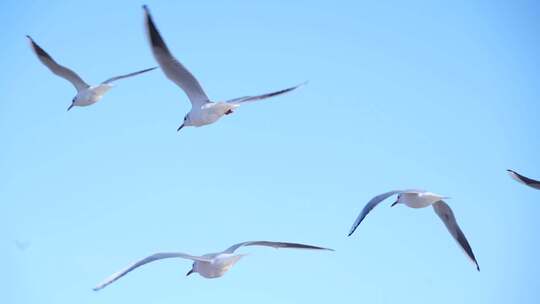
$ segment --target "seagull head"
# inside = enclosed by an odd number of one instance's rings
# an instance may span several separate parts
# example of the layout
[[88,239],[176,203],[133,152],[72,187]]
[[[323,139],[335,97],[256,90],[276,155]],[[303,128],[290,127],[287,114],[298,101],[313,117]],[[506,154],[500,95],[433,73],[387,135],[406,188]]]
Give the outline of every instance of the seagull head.
[[186,274],[186,276],[188,276],[198,271],[196,271],[196,266],[195,261],[192,265],[192,267]]
[[189,113],[185,115],[183,122],[179,127],[177,130],[178,131],[180,131],[183,127],[187,126],[191,126],[192,124],[190,118]]

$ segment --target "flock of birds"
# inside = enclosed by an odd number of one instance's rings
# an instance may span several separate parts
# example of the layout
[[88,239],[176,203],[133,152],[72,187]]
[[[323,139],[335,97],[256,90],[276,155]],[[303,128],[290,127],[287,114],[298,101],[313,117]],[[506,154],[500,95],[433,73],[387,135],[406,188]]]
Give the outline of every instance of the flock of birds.
[[[192,106],[191,110],[186,114],[178,130],[188,126],[198,127],[214,123],[222,117],[233,113],[235,109],[244,103],[260,100],[284,94],[296,89],[303,84],[260,95],[239,97],[231,100],[214,102],[210,100],[195,77],[171,53],[155,25],[147,6],[143,6],[146,28],[152,52],[161,69],[167,77],[182,89],[188,97]],[[199,256],[178,252],[167,252],[157,253],[144,258],[113,274],[95,287],[96,291],[109,285],[133,270],[148,263],[162,259],[175,258],[181,258],[193,261],[192,267],[186,275],[197,273],[205,278],[216,278],[222,276],[245,255],[234,253],[242,247],[251,246],[263,246],[277,248],[320,250],[333,250],[328,248],[298,243],[263,241],[249,241],[233,245],[225,250],[217,253],[211,253]],[[370,211],[379,204],[391,196],[397,195],[397,199],[391,206],[402,204],[412,208],[421,208],[432,206],[435,212],[441,219],[452,236],[475,266],[478,271],[480,270],[478,263],[471,247],[464,234],[460,228],[451,209],[444,200],[449,197],[422,190],[414,190],[394,190],[376,196],[367,203],[353,224],[348,235],[351,236]],[[142,74],[158,68],[154,67],[135,72],[110,78],[95,86],[88,85],[82,78],[73,71],[59,64],[29,36],[27,36],[33,49],[39,60],[55,74],[71,82],[78,92],[73,99],[67,111],[76,106],[89,106],[99,101],[107,91],[113,87],[112,83],[118,80]],[[509,175],[515,180],[530,187],[540,190],[540,181],[526,177],[512,170],[507,170]]]

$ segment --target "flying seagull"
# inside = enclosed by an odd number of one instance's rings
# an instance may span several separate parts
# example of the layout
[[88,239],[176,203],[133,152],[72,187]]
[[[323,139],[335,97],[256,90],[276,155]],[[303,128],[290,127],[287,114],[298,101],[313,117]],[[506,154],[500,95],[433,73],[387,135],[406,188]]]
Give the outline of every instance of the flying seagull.
[[238,107],[243,103],[256,101],[284,94],[294,90],[305,83],[278,91],[255,96],[246,96],[222,102],[214,102],[210,101],[200,84],[190,71],[185,67],[172,55],[154,23],[147,6],[143,6],[145,17],[145,22],[148,36],[152,51],[155,58],[165,75],[185,92],[191,102],[192,108],[185,116],[183,122],[176,131],[180,131],[183,127],[192,126],[198,127],[214,123],[223,116],[231,114]]
[[540,190],[540,181],[528,178],[512,170],[509,169],[507,170],[510,176],[515,180],[530,187]]
[[72,100],[72,104],[68,107],[68,111],[75,106],[87,106],[98,102],[108,90],[110,90],[113,86],[112,82],[121,79],[126,78],[147,72],[156,69],[157,67],[150,68],[135,72],[110,78],[98,85],[94,86],[89,85],[78,75],[74,71],[59,64],[45,51],[29,36],[27,35],[32,48],[39,60],[55,74],[71,82],[77,91],[77,95]]
[[392,207],[400,203],[412,208],[423,208],[431,205],[436,213],[441,219],[450,233],[473,263],[475,264],[478,271],[480,270],[474,254],[465,236],[458,225],[455,217],[451,209],[443,200],[449,198],[437,194],[420,190],[394,190],[376,196],[369,201],[353,224],[348,235],[351,236],[362,221],[373,208],[386,199],[397,194],[397,200],[391,205]]
[[205,278],[217,278],[222,276],[244,256],[244,254],[234,254],[235,251],[241,247],[248,246],[264,246],[276,248],[306,249],[317,250],[327,250],[334,251],[331,249],[315,246],[296,243],[277,242],[265,241],[249,241],[236,244],[221,252],[207,254],[200,256],[196,256],[178,252],[166,252],[153,254],[134,263],[122,270],[113,274],[93,289],[96,291],[103,288],[117,280],[131,271],[143,265],[157,260],[169,258],[181,258],[188,259],[193,261],[192,268],[187,272],[186,276],[197,273]]

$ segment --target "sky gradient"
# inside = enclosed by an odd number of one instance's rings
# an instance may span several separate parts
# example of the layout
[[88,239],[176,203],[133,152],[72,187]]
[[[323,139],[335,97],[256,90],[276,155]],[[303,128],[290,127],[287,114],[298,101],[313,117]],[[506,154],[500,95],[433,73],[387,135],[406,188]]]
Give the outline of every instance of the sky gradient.
[[[231,1],[70,1],[4,1],[0,5],[4,29],[0,39],[0,139],[0,270],[0,302],[9,303],[249,303],[537,303],[540,298],[540,220],[540,192],[512,181],[505,171],[508,167],[532,178],[540,179],[538,124],[540,120],[540,5],[535,1],[370,1]],[[247,105],[213,125],[176,131],[190,105],[184,93],[158,70],[119,82],[98,104],[65,112],[76,92],[70,84],[47,70],[32,52],[24,36],[28,34],[60,63],[73,69],[87,82],[96,84],[110,77],[156,65],[144,33],[142,4],[148,4],[156,23],[173,54],[193,72],[213,101],[273,91],[306,81],[310,84],[285,96]],[[158,251],[179,251],[196,254],[220,251],[235,243],[250,240],[292,241],[330,247],[336,252],[321,252],[244,248],[241,253],[250,253],[221,279],[208,280],[196,275],[185,278],[192,262],[184,260],[164,260],[141,268],[98,293],[91,290],[99,281],[133,261]],[[482,272],[476,271],[431,208],[415,210],[401,206],[389,208],[391,200],[374,209],[350,238],[346,236],[353,221],[369,199],[390,189],[422,188],[451,197],[448,201],[477,257]],[[20,251],[14,241],[28,242],[28,248]]]

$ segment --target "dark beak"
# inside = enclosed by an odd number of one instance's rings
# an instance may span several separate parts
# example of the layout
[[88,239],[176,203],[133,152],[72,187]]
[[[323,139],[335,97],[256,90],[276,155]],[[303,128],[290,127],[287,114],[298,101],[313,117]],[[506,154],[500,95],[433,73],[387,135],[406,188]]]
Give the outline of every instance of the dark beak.
[[398,204],[398,200],[397,200],[393,203],[392,203],[391,207],[393,207]]
[[184,126],[184,124],[183,124],[179,126],[177,130],[177,132],[181,130]]
[[192,270],[194,269],[192,269],[188,271],[186,275],[187,276],[191,275],[194,271]]
[[74,107],[74,106],[73,102],[67,109],[67,111],[68,111],[72,110],[70,109]]

